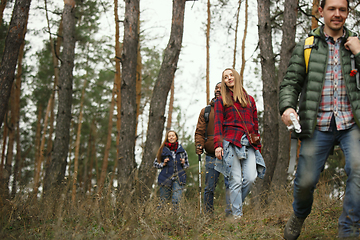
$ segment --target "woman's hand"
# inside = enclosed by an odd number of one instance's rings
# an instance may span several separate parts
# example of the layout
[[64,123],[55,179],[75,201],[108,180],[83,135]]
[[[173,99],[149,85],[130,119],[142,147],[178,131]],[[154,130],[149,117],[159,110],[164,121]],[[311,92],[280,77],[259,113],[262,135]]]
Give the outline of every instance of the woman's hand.
[[217,147],[215,150],[215,154],[216,158],[219,158],[217,159],[222,160],[223,152],[223,148],[221,147]]
[[181,160],[181,164],[184,165],[185,163],[185,158],[182,158]]
[[168,161],[169,163],[169,158],[165,158],[164,161],[163,167],[164,165],[164,168],[167,164]]

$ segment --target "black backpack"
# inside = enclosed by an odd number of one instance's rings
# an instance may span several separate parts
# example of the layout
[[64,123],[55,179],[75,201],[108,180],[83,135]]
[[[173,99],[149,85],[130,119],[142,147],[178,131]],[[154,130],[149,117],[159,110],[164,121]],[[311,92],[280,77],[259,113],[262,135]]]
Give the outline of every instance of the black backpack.
[[208,129],[209,116],[211,111],[211,105],[208,105],[205,107],[204,116],[206,123],[205,138],[205,142],[207,141],[208,137],[207,129]]

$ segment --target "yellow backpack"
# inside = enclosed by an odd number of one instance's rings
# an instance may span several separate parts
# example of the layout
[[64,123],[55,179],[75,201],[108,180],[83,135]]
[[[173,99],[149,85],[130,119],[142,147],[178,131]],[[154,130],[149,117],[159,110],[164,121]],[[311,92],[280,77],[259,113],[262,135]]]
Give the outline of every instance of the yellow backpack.
[[306,67],[306,74],[308,71],[308,67],[310,55],[313,45],[314,46],[313,42],[314,44],[314,36],[310,36],[305,39],[304,52],[304,56]]

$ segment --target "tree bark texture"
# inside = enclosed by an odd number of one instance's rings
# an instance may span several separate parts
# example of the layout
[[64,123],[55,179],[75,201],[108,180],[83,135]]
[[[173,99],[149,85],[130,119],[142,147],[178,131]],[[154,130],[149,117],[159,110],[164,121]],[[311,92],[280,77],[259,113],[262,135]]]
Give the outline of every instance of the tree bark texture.
[[164,52],[164,56],[158,77],[155,84],[153,94],[151,99],[149,117],[148,128],[144,152],[141,165],[139,169],[139,177],[141,182],[142,190],[141,194],[145,198],[149,197],[156,173],[156,171],[153,167],[153,163],[156,154],[160,146],[164,127],[165,115],[164,117],[168,93],[170,89],[176,71],[182,43],[185,6],[186,0],[173,0],[172,24],[170,38],[167,46]]
[[123,42],[122,65],[121,97],[122,101],[121,106],[121,124],[119,144],[119,151],[118,160],[119,162],[118,177],[120,189],[127,182],[129,177],[135,168],[136,166],[134,149],[135,151],[136,132],[136,78],[137,56],[139,36],[138,29],[139,14],[140,8],[139,0],[126,0],[125,3],[124,38]]
[[67,161],[67,156],[69,149],[71,115],[72,99],[73,72],[75,51],[75,13],[73,5],[67,4],[65,2],[63,14],[63,50],[61,60],[61,65],[59,75],[59,82],[58,105],[57,120],[55,134],[54,146],[51,158],[51,162],[48,169],[46,169],[46,173],[44,181],[44,190],[45,192],[49,190],[53,187],[59,186],[64,179]]
[[0,68],[0,129],[3,122],[7,107],[11,91],[11,88],[14,80],[15,70],[20,49],[21,45],[24,40],[24,30],[26,27],[29,11],[31,0],[16,0],[15,3],[8,32],[7,36],[5,40],[5,46]]
[[263,95],[264,109],[263,124],[264,128],[263,135],[263,142],[262,154],[264,157],[267,167],[265,176],[263,180],[258,182],[256,188],[257,194],[265,193],[264,200],[267,199],[266,193],[270,186],[278,157],[278,138],[279,140],[278,131],[278,103],[277,99],[278,93],[278,86],[277,79],[275,75],[275,58],[272,45],[272,34],[270,14],[270,0],[258,0],[258,30],[261,64],[263,87]]
[[[286,19],[282,26],[282,40],[280,54],[280,61],[278,71],[278,88],[282,81],[287,69],[288,64],[291,57],[292,52],[295,45],[296,24],[297,18],[297,4],[298,0],[286,0],[284,6],[284,19]],[[280,114],[277,108],[278,115],[279,129],[278,159],[276,165],[274,176],[272,182],[272,186],[280,188],[284,187],[287,183],[287,169],[289,161],[290,155],[290,134],[287,130],[286,126],[282,123]]]

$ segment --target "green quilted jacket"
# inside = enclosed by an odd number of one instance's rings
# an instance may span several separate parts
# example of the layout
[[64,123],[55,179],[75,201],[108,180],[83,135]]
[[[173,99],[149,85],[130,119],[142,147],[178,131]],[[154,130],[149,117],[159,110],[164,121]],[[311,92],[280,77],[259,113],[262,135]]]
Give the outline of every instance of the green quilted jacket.
[[[312,48],[309,61],[308,72],[306,75],[306,70],[304,56],[304,40],[297,44],[292,54],[286,74],[280,86],[279,97],[279,108],[281,116],[287,108],[292,108],[298,111],[302,132],[296,136],[301,139],[311,137],[316,126],[317,120],[317,115],[328,62],[328,46],[325,40],[325,37],[322,26],[310,31],[309,36],[314,36],[314,42],[316,46]],[[351,68],[351,62],[350,60],[351,52],[345,49],[344,44],[349,36],[356,36],[356,34],[345,28],[346,34],[341,45],[340,54],[343,75],[345,82],[347,94],[350,101],[356,124],[360,127],[360,91],[357,87],[356,82],[356,78],[350,76]],[[360,71],[360,52],[355,56],[356,68]]]

